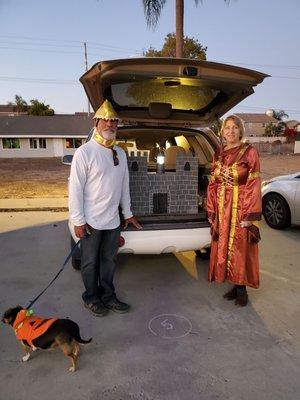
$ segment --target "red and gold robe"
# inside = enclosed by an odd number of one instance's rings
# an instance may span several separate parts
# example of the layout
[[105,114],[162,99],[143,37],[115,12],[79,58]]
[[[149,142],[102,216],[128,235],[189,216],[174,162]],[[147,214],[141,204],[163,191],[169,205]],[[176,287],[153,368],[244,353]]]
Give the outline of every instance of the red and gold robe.
[[[257,221],[261,219],[261,191],[260,168],[258,154],[255,148],[245,143],[237,147],[227,150],[222,147],[215,154],[212,166],[211,179],[208,186],[207,203],[208,216],[212,221],[211,229],[212,235],[211,252],[208,281],[223,282],[227,280],[235,284],[250,286],[254,288],[259,288],[259,277],[258,244],[260,238]],[[252,221],[252,226],[245,228],[240,225],[241,221]]]

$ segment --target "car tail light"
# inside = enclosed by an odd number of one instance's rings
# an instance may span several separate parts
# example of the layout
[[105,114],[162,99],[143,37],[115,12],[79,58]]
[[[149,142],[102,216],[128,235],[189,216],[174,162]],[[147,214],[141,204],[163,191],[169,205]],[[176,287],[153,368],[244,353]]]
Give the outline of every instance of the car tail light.
[[119,239],[119,247],[121,247],[125,245],[125,240],[123,236],[120,236]]

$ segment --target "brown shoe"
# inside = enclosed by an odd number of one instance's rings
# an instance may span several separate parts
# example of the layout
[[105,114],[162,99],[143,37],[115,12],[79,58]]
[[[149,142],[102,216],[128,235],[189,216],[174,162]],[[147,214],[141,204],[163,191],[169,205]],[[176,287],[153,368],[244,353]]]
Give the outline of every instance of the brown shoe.
[[247,291],[243,291],[242,293],[237,293],[237,297],[235,301],[235,305],[242,307],[246,306],[248,303],[248,296]]
[[93,303],[89,303],[83,302],[85,307],[95,316],[98,317],[102,317],[106,315],[109,311],[102,303],[98,302]]
[[236,287],[234,287],[222,296],[224,297],[224,298],[228,300],[233,300],[237,299],[237,291]]

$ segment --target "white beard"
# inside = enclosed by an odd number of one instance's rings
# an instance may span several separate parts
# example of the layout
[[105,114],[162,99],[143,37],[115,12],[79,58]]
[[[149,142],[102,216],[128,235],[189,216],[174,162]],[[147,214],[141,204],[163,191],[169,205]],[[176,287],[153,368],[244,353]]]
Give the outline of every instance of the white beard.
[[107,140],[114,140],[116,137],[116,130],[110,129],[105,129],[107,130],[102,130],[101,133],[100,133],[103,138]]

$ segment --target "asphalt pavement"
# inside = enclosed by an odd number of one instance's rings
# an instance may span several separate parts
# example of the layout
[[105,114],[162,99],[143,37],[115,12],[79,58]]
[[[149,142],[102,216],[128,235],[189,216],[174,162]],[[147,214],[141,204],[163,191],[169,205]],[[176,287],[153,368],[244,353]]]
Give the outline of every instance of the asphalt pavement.
[[[1,324],[0,337],[1,362],[0,367],[1,400],[61,400],[127,400],[131,399],[162,400],[297,400],[300,396],[300,381],[299,292],[300,226],[283,231],[272,230],[262,222],[262,241],[260,247],[261,273],[261,286],[259,290],[249,289],[250,303],[246,308],[239,308],[221,297],[230,285],[209,284],[206,279],[208,262],[194,259],[193,253],[174,255],[147,256],[119,255],[115,284],[119,298],[132,304],[131,312],[122,315],[111,312],[103,318],[95,318],[82,306],[81,295],[83,288],[80,273],[69,266],[34,306],[35,313],[47,316],[57,315],[71,318],[79,324],[83,338],[93,337],[93,342],[82,347],[77,373],[68,372],[69,360],[58,350],[36,352],[28,362],[21,362],[22,351],[12,329]],[[65,212],[0,212],[0,241],[1,257],[0,312],[18,304],[25,305],[46,286],[61,266],[69,250],[69,237]]]

